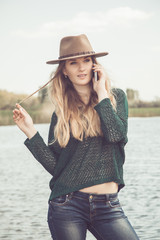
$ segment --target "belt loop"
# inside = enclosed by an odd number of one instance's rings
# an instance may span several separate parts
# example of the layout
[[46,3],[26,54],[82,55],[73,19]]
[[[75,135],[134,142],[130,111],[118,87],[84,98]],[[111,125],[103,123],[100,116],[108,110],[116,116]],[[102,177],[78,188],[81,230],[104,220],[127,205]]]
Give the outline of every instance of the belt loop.
[[71,199],[72,199],[73,193],[74,192],[72,192],[68,194],[68,198]]
[[109,194],[104,195],[106,196],[106,201],[108,202],[110,199]]

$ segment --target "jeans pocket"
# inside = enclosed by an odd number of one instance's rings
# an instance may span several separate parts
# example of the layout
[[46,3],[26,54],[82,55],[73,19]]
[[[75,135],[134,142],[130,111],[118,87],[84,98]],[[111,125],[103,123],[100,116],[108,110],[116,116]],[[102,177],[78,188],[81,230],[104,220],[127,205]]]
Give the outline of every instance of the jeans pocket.
[[68,195],[65,195],[57,197],[50,201],[50,204],[54,206],[62,206],[66,205],[69,201],[69,196]]
[[118,198],[114,198],[116,199],[110,199],[109,203],[108,201],[110,207],[112,208],[121,207],[120,203]]

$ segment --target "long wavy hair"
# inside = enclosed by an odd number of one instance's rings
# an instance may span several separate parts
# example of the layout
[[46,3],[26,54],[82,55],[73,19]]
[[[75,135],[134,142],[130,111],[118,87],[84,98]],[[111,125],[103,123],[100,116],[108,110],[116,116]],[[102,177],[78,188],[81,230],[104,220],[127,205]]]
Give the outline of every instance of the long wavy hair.
[[[50,75],[53,80],[50,85],[49,90],[49,94],[52,101],[55,107],[55,112],[57,116],[57,123],[54,129],[54,133],[55,141],[57,141],[61,147],[65,147],[67,144],[71,136],[81,141],[86,137],[101,136],[103,135],[100,125],[100,120],[98,115],[94,107],[98,102],[98,98],[97,94],[93,89],[93,84],[91,80],[90,82],[91,92],[89,101],[87,105],[83,102],[80,96],[74,87],[72,83],[68,77],[66,79],[63,73],[63,70],[65,66],[65,61],[61,61],[55,72]],[[116,101],[112,91],[110,81],[108,77],[108,83],[106,84],[106,88],[109,94],[110,99],[114,109],[116,110]],[[96,57],[92,57],[92,62],[97,63]]]

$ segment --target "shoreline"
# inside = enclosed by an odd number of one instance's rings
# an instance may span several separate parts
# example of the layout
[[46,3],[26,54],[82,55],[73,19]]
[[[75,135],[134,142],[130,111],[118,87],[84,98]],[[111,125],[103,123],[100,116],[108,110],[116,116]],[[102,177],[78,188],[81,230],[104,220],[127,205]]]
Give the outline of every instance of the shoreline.
[[129,117],[159,117],[160,115],[160,107],[147,107],[143,108],[145,107],[141,108],[140,107],[138,108],[129,108]]

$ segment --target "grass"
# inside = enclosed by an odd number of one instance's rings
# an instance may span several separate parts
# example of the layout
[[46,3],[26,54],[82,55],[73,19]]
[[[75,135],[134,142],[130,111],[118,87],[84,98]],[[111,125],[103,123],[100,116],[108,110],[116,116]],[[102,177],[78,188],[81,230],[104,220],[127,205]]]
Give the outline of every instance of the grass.
[[12,117],[11,118],[12,111],[8,110],[0,110],[0,125],[13,125],[14,123]]
[[[41,111],[35,110],[37,111],[30,111],[28,112],[31,116],[33,120],[34,123],[49,123],[51,118],[50,114],[46,114],[42,111]],[[13,115],[12,111],[8,110],[0,110],[0,126],[13,125],[15,124],[13,120]]]
[[149,117],[160,116],[160,108],[158,107],[154,108],[129,108],[129,117]]

